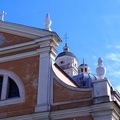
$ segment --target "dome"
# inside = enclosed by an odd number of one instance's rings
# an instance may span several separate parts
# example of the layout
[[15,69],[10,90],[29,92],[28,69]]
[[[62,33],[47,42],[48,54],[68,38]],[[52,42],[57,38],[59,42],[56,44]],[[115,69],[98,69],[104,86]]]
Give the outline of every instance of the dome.
[[76,60],[77,60],[76,56],[71,52],[69,52],[69,47],[67,46],[67,42],[63,48],[63,52],[59,53],[57,57],[56,58],[56,59],[63,56],[68,56],[76,58]]
[[98,76],[88,73],[81,73],[77,75],[72,77],[73,80],[82,88],[89,88],[93,86],[92,83],[93,80],[98,80],[99,79]]
[[86,64],[82,64],[79,66],[89,66]]
[[66,56],[75,57],[77,59],[75,55],[73,53],[66,51],[67,52],[62,52],[59,54],[58,55],[56,58],[57,59],[59,57]]
[[55,63],[59,66],[70,76],[77,75],[78,73],[78,61],[76,57],[73,53],[69,51],[69,48],[66,43],[65,46],[63,48],[63,52],[59,53],[55,60]]

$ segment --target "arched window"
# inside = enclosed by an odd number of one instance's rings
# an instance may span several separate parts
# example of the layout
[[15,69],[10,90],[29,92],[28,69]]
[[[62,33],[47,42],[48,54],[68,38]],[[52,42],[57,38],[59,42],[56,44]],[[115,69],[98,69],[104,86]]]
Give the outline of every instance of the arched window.
[[25,92],[24,87],[21,80],[20,79],[16,74],[10,71],[6,70],[0,70],[0,106],[8,105],[13,104],[20,103],[25,101]]

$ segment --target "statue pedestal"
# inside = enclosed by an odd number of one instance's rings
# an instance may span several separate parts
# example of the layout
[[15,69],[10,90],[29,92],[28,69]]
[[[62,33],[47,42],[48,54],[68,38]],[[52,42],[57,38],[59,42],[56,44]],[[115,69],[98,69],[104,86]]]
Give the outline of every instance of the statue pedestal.
[[94,96],[94,102],[93,100],[94,104],[106,102],[111,101],[111,86],[110,82],[106,79],[102,79],[102,80],[93,81],[94,94],[93,92]]

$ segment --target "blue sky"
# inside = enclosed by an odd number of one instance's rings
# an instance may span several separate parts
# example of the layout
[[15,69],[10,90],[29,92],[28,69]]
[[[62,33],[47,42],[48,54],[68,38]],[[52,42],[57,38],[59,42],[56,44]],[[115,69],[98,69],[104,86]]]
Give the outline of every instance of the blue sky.
[[67,33],[69,38],[68,41],[68,46],[70,47],[70,51],[74,53],[78,59],[80,64],[82,63],[82,59],[84,58],[86,63],[90,66],[91,70],[91,73],[96,74],[95,70],[97,66],[97,63],[98,57],[102,57],[104,61],[104,66],[106,67],[107,71],[106,77],[110,80],[112,84],[120,90],[120,35],[120,0],[0,0],[0,12],[2,13],[3,10],[8,13],[5,17],[5,21],[31,26],[44,29],[44,21],[46,13],[50,13],[51,17],[52,23],[51,29],[56,32],[60,36],[63,41],[58,48],[57,47],[58,52],[62,52],[62,49],[65,43],[64,37],[65,33]]

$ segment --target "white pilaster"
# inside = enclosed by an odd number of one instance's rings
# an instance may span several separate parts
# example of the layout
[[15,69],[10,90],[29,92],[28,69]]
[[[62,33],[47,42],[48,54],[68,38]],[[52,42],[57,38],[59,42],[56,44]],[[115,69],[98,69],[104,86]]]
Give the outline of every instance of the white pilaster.
[[37,104],[35,110],[35,112],[49,111],[50,109],[50,105],[51,101],[50,103],[51,97],[50,99],[51,95],[51,75],[52,63],[54,62],[55,58],[55,49],[53,47],[49,46],[50,47],[44,47],[39,49],[38,52],[40,53],[39,64],[39,73],[38,88]]

